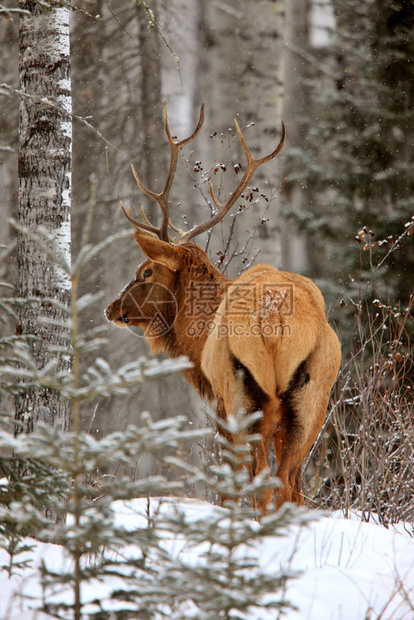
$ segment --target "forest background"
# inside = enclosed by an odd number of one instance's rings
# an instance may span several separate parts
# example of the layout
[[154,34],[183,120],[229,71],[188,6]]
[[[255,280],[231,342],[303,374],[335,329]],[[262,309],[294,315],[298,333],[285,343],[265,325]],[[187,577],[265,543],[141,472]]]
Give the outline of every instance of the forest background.
[[[183,228],[210,217],[206,180],[211,176],[223,196],[238,183],[236,170],[243,157],[233,131],[233,117],[239,116],[253,154],[262,155],[274,149],[282,118],[287,126],[287,144],[277,166],[269,166],[257,173],[252,190],[233,217],[199,244],[206,245],[212,258],[232,276],[256,260],[308,275],[320,286],[326,298],[328,314],[342,340],[345,366],[361,351],[367,354],[359,370],[372,369],[376,354],[371,336],[375,319],[387,334],[381,341],[380,400],[395,378],[402,378],[404,401],[412,409],[410,316],[414,252],[408,236],[412,232],[414,115],[412,85],[414,81],[414,12],[409,2],[388,0],[276,1],[265,0],[222,1],[134,0],[121,2],[89,1],[77,3],[71,15],[71,60],[73,117],[72,182],[72,253],[78,252],[92,189],[96,179],[96,205],[92,241],[98,243],[126,227],[118,202],[132,205],[135,213],[144,201],[129,170],[132,162],[146,185],[158,192],[167,173],[168,156],[162,123],[163,102],[167,100],[170,126],[179,137],[190,134],[195,125],[201,102],[206,106],[206,125],[192,148],[183,153],[171,199],[175,216]],[[18,195],[18,133],[19,33],[14,1],[2,4],[0,36],[0,141],[1,243],[5,245],[0,264],[0,278],[14,284],[18,279],[14,230],[7,221],[16,216]],[[202,425],[204,413],[194,393],[176,373],[131,389],[126,394],[90,402],[81,409],[82,426],[98,438],[137,422],[140,411],[149,408],[156,419],[182,414]],[[82,318],[85,329],[105,324],[103,309],[130,279],[142,258],[132,240],[115,243],[89,265],[80,286],[82,293],[102,294]],[[148,352],[143,338],[106,326],[105,358],[113,368]],[[344,382],[339,385],[346,412],[362,402],[343,392]],[[355,381],[366,384],[366,375],[357,374]],[[80,362],[86,367],[91,362],[86,355]]]

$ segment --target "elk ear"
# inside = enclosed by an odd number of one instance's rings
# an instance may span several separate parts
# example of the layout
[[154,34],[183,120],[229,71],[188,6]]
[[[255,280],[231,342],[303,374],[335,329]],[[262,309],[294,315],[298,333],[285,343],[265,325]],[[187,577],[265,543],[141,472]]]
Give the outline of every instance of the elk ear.
[[170,244],[159,239],[145,234],[137,230],[134,234],[134,238],[142,250],[149,259],[164,266],[173,271],[176,271],[179,267],[179,250]]

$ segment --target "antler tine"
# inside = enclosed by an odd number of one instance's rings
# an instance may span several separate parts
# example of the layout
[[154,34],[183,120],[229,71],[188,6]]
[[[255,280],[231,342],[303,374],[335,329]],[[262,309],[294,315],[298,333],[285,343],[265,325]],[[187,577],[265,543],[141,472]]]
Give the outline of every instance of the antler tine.
[[241,131],[236,119],[234,119],[236,130],[247,159],[247,167],[242,179],[234,192],[233,192],[224,205],[219,200],[216,195],[211,181],[209,182],[210,194],[217,208],[217,212],[207,221],[195,227],[179,238],[178,243],[181,244],[208,230],[223,219],[226,214],[231,208],[246,188],[258,167],[276,157],[283,147],[286,137],[286,129],[283,121],[281,122],[282,128],[282,135],[278,145],[274,151],[263,158],[257,159],[253,157]]
[[122,211],[124,215],[135,229],[139,231],[144,230],[148,232],[153,233],[159,236],[159,229],[149,223],[146,218],[146,223],[139,222],[135,220],[132,216],[131,212],[131,208],[129,207],[127,212],[121,200],[120,204]]
[[[168,193],[165,192],[165,188],[161,193],[154,192],[145,187],[141,181],[133,165],[131,165],[132,172],[139,188],[143,193],[158,202],[162,212],[162,222],[160,227],[156,227],[149,224],[147,218],[146,219],[147,224],[140,227],[144,230],[148,230],[148,225],[151,226],[151,232],[155,232],[161,240],[168,241],[168,221],[169,217],[168,210]],[[134,220],[135,224],[134,225],[136,229],[140,223]],[[167,222],[167,226],[165,226],[165,221]]]
[[158,202],[162,212],[162,221],[160,227],[156,227],[151,225],[145,215],[143,224],[133,219],[131,215],[127,215],[125,209],[122,207],[124,214],[131,223],[137,230],[142,229],[156,234],[161,240],[169,242],[168,229],[169,225],[174,230],[169,219],[168,199],[177,166],[179,152],[181,148],[190,142],[197,136],[200,131],[204,121],[204,104],[201,105],[200,116],[197,126],[193,133],[188,137],[180,141],[174,141],[169,128],[167,114],[167,104],[165,101],[164,108],[164,126],[171,153],[169,170],[163,190],[159,193],[153,192],[144,186],[133,166],[131,166],[134,177],[140,190],[148,196]]
[[178,159],[178,155],[181,148],[193,140],[194,140],[200,131],[204,122],[204,102],[201,106],[199,120],[196,128],[190,136],[180,141],[176,142],[172,137],[169,127],[167,113],[167,104],[165,101],[164,108],[164,127],[170,147],[171,155],[170,166],[166,182],[163,190],[162,195],[166,197],[167,207],[168,209],[168,197],[175,174]]
[[282,135],[278,145],[274,151],[268,155],[261,158],[257,160],[252,156],[241,130],[236,119],[234,119],[235,124],[237,133],[242,145],[246,155],[249,165],[250,161],[254,167],[253,171],[250,178],[252,177],[255,171],[259,166],[276,157],[282,149],[284,145],[286,137],[286,130],[285,125],[283,121],[281,121],[282,131]]
[[144,221],[147,225],[152,226],[151,222],[148,219],[145,213],[144,207],[141,204],[141,216]]
[[157,201],[159,196],[160,195],[150,190],[144,186],[139,177],[133,165],[131,163],[131,167],[134,177],[139,188],[144,194],[152,198]]
[[181,148],[193,140],[197,136],[201,129],[203,125],[204,121],[204,103],[201,104],[199,120],[195,130],[190,136],[180,141],[176,142],[173,139],[169,128],[167,112],[167,101],[164,104],[164,127],[169,143],[174,145],[176,147]]
[[[148,219],[145,213],[144,207],[142,205],[141,207],[141,214],[142,218],[147,225],[152,226],[151,222]],[[175,232],[180,233],[180,230],[172,224],[172,223],[169,219],[169,227]]]

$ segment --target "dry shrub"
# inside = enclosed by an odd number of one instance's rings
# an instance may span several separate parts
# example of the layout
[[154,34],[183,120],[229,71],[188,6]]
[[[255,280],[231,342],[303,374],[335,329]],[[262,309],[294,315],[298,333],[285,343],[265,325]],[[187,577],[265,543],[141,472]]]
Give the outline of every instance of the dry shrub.
[[412,355],[414,294],[403,308],[382,303],[379,298],[372,299],[373,279],[355,304],[354,351],[344,363],[333,393],[333,401],[324,427],[304,467],[304,490],[309,506],[343,511],[346,516],[356,511],[367,521],[374,518],[384,525],[399,521],[414,522],[414,392],[413,385],[414,371]]

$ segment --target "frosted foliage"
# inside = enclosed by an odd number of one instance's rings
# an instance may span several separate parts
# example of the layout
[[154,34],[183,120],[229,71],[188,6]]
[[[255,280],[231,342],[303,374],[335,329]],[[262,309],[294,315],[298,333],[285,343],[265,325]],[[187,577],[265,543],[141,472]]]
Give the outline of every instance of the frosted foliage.
[[[286,620],[363,620],[381,617],[388,620],[411,620],[414,582],[414,541],[404,529],[388,530],[374,524],[361,523],[358,519],[346,520],[334,514],[316,520],[305,528],[295,525],[287,528],[283,535],[266,537],[250,546],[242,546],[234,561],[251,565],[250,572],[252,579],[259,579],[261,569],[267,575],[278,574],[282,569],[297,573],[297,578],[286,581],[284,599],[294,601],[296,609],[285,608],[282,618]],[[208,542],[191,542],[191,533],[208,527],[208,523],[217,527],[219,539],[226,528],[226,510],[199,500],[182,500],[165,497],[148,501],[144,499],[114,503],[111,508],[111,518],[99,518],[100,530],[109,526],[130,535],[130,545],[125,551],[125,558],[129,558],[132,566],[117,567],[118,575],[96,576],[86,583],[82,591],[85,619],[100,611],[116,619],[127,610],[136,618],[146,604],[152,604],[150,618],[159,619],[210,618],[215,620],[226,617],[218,610],[220,599],[207,582],[202,583],[211,561],[215,562],[214,549]],[[0,573],[0,618],[8,611],[7,620],[29,620],[43,618],[42,613],[29,610],[40,606],[43,594],[39,571],[42,561],[51,570],[63,570],[69,574],[73,569],[62,546],[27,540],[33,550],[22,552],[22,561],[31,559],[31,564],[9,578],[5,572]],[[275,609],[266,609],[277,597],[275,591],[244,614],[232,609],[227,617],[254,620],[274,620],[277,616]],[[137,540],[158,530],[159,551],[149,554],[147,565],[157,572],[139,572],[143,555]],[[229,588],[223,571],[216,574],[216,585],[221,587],[224,596],[233,596],[237,604],[248,595],[246,588]],[[48,603],[72,604],[72,594],[69,586],[65,585],[48,598]],[[191,585],[195,595],[210,600],[210,610],[202,610],[188,595]],[[260,526],[256,521],[245,521],[252,535]],[[92,568],[100,563],[91,557],[88,564]],[[5,552],[0,549],[0,564],[6,560]],[[186,531],[185,535],[177,533],[180,524]],[[176,588],[173,593],[167,583],[174,583]],[[123,594],[130,602],[119,600]]]

